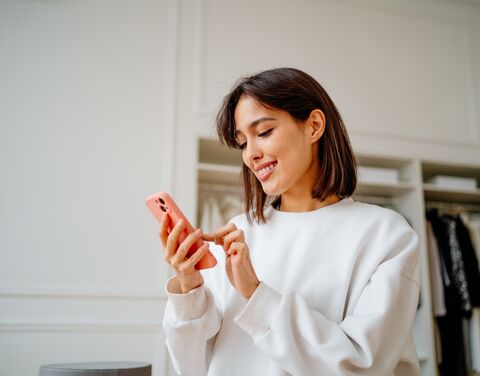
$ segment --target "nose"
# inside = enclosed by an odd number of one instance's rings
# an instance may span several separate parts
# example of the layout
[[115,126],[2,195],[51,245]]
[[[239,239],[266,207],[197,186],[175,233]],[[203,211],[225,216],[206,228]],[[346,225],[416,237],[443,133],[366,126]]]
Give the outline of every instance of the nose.
[[257,160],[261,159],[263,154],[262,154],[261,150],[255,142],[249,142],[245,148],[244,151],[243,155],[244,163],[248,166],[253,166],[253,163]]

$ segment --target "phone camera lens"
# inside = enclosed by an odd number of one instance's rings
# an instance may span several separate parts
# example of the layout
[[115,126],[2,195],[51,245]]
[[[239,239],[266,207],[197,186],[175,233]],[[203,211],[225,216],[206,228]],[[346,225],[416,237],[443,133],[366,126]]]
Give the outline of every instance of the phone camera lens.
[[167,211],[165,207],[163,206],[161,206],[161,210],[165,212]]
[[161,198],[159,198],[159,201],[164,205],[165,205],[165,201]]

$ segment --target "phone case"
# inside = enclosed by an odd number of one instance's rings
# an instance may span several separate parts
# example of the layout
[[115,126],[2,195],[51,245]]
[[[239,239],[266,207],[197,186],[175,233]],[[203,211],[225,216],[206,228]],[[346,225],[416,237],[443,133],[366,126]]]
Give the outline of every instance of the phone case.
[[[184,220],[186,225],[179,237],[180,244],[188,235],[194,231],[193,227],[171,197],[167,192],[159,192],[147,198],[145,202],[147,206],[158,221],[161,222],[164,213],[169,213],[170,219],[167,231],[170,234],[176,224],[180,219]],[[195,267],[197,270],[211,268],[217,264],[217,260],[209,250],[196,264]],[[205,243],[200,239],[192,245],[187,254],[188,258]]]

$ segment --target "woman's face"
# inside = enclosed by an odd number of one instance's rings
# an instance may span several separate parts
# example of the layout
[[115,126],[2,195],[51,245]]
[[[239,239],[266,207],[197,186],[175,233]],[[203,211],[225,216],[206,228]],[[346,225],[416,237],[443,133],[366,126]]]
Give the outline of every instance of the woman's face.
[[[310,126],[310,121],[301,122],[297,121],[286,111],[266,108],[250,97],[245,95],[240,98],[235,111],[236,139],[242,150],[243,160],[247,167],[251,169],[262,185],[264,192],[268,195],[277,196],[287,194],[311,196],[311,190],[315,179],[318,164],[317,159],[316,142],[323,134],[324,120],[320,130]],[[323,114],[318,110],[323,118]]]

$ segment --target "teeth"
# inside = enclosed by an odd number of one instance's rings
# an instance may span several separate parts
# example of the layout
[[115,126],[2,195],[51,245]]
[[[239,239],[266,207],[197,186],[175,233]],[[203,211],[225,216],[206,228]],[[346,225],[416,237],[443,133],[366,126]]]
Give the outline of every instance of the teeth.
[[258,171],[262,175],[273,169],[275,167],[276,163],[275,163],[273,164],[272,164]]

